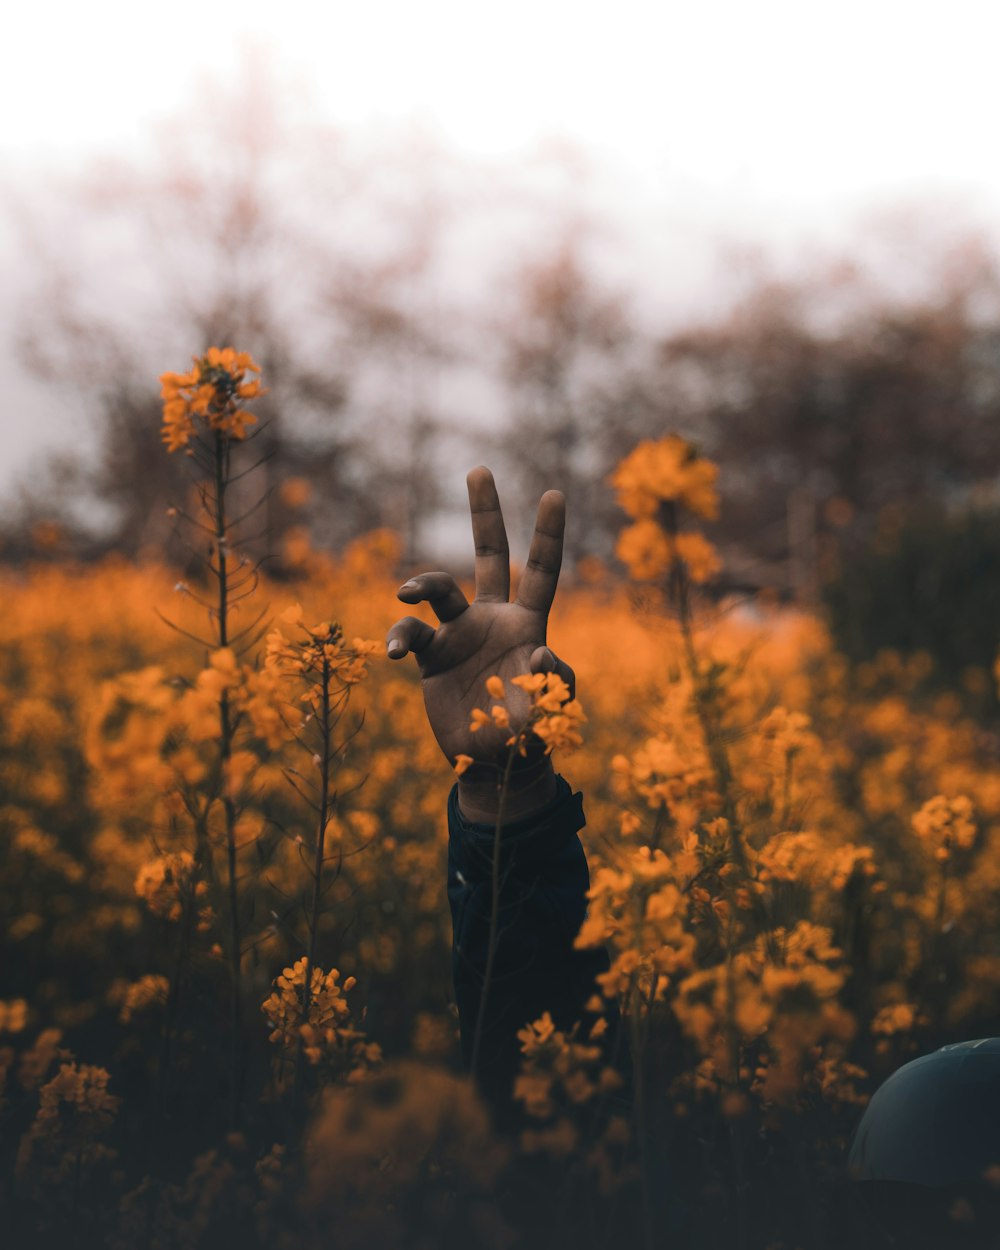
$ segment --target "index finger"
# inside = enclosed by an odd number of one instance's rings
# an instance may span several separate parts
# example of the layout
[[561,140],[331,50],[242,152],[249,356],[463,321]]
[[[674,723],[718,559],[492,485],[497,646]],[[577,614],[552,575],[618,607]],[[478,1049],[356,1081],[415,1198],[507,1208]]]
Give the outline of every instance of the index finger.
[[468,473],[467,480],[470,509],[476,557],[475,561],[476,599],[507,602],[510,588],[510,570],[508,542],[498,495],[492,473],[484,466],[478,466]]
[[549,490],[541,497],[527,562],[518,587],[517,602],[527,608],[547,615],[554,598],[561,566],[565,523],[565,499],[561,491]]

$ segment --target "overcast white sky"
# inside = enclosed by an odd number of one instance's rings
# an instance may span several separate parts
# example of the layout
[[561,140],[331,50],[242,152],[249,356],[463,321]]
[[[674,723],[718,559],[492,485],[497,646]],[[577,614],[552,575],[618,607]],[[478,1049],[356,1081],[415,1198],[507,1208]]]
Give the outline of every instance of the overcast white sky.
[[141,142],[147,122],[183,104],[198,73],[227,73],[241,38],[256,38],[312,83],[335,117],[344,121],[421,116],[472,152],[507,152],[544,133],[563,133],[642,167],[651,177],[698,182],[797,206],[945,181],[1000,187],[995,135],[1000,86],[996,57],[1000,10],[991,0],[841,0],[837,4],[782,0],[625,0],[587,4],[574,0],[512,0],[489,5],[471,0],[308,0],[171,0],[170,4],[140,5],[131,0],[42,0],[8,11],[0,95],[0,149],[5,155],[68,156],[119,142]]
[[[36,168],[79,163],[90,154],[142,146],[151,123],[184,107],[200,76],[230,76],[245,41],[271,52],[284,75],[309,87],[332,119],[345,125],[418,120],[469,154],[512,158],[543,137],[566,136],[591,152],[608,171],[607,199],[621,198],[623,214],[634,214],[639,200],[704,219],[705,232],[775,240],[831,230],[860,210],[936,195],[988,219],[1000,204],[1000,169],[996,132],[1000,109],[1000,7],[995,0],[840,0],[838,4],[791,0],[608,0],[507,0],[501,5],[465,0],[177,0],[148,6],[131,0],[37,0],[7,12],[4,24],[4,64],[0,82],[0,162],[20,179]],[[48,437],[43,420],[32,425],[33,446]],[[1,418],[9,430],[13,415],[9,401]],[[21,463],[16,448],[7,473]],[[9,353],[0,341],[0,366]]]

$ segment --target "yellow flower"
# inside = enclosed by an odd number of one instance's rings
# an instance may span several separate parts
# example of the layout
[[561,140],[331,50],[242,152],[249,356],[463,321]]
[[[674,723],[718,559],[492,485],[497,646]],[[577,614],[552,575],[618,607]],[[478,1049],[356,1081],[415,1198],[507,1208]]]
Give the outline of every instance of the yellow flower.
[[164,855],[142,865],[136,877],[134,886],[136,894],[143,899],[153,914],[175,921],[181,919],[184,905],[204,895],[207,891],[206,882],[196,880],[196,866],[192,855],[187,851]]
[[74,1110],[77,1116],[99,1126],[110,1124],[116,1113],[120,1102],[119,1098],[106,1092],[110,1077],[107,1069],[92,1065],[82,1065],[73,1062],[61,1064],[58,1075],[40,1090],[37,1122],[57,1122],[60,1117],[60,1104],[66,1104]]
[[616,543],[615,554],[626,566],[631,577],[640,581],[650,581],[660,579],[670,569],[674,558],[674,552],[669,535],[651,518],[643,518],[622,530]]
[[917,1022],[917,1010],[914,1004],[903,1002],[898,1002],[882,1008],[877,1014],[871,1024],[871,1030],[873,1034],[887,1036],[902,1032],[909,1032]]
[[170,453],[180,449],[187,445],[196,430],[187,403],[182,400],[173,400],[165,404],[162,433],[163,439]]
[[675,541],[676,554],[686,564],[689,577],[696,583],[704,583],[721,571],[722,563],[713,545],[700,534],[690,532],[678,534]]
[[682,533],[672,537],[653,519],[643,517],[621,531],[616,546],[616,555],[626,566],[632,579],[643,581],[653,581],[662,578],[678,560],[683,561],[690,579],[696,583],[704,583],[720,571],[722,565],[716,550],[708,540],[698,533]]
[[28,1014],[27,1002],[22,998],[5,1001],[0,1001],[0,1033],[4,1032],[17,1033],[23,1030],[27,1024]]
[[976,833],[972,801],[966,796],[962,795],[950,800],[941,795],[937,795],[925,803],[912,819],[912,826],[919,837],[930,843],[937,859],[949,859],[953,848],[968,849],[975,843]]
[[[555,673],[524,674],[511,679],[514,684],[531,696],[532,708],[526,727],[546,744],[546,755],[557,748],[573,749],[583,743],[578,727],[587,721],[579,701],[570,698],[570,691],[565,681]],[[523,732],[519,744],[520,754],[526,754]]]
[[124,988],[119,1015],[120,1022],[127,1023],[135,1016],[143,1013],[154,1007],[161,1007],[166,1004],[169,991],[169,983],[166,977],[160,974],[148,974]]
[[546,1010],[541,1017],[519,1030],[517,1036],[521,1043],[521,1048],[524,1053],[530,1055],[534,1053],[538,1048],[556,1035],[556,1029],[550,1013]]
[[718,514],[718,498],[714,483],[718,475],[718,465],[699,456],[691,445],[675,434],[657,441],[647,440],[640,443],[618,466],[610,478],[617,491],[620,506],[634,519],[655,517],[662,502],[675,501],[693,514],[706,519],[714,519]]
[[[309,482],[301,477],[294,477],[288,479],[281,484],[279,492],[282,501],[288,508],[297,509],[302,507],[309,501],[311,494],[311,487]],[[250,397],[243,394],[241,389],[241,398]],[[251,385],[259,385],[257,382]]]

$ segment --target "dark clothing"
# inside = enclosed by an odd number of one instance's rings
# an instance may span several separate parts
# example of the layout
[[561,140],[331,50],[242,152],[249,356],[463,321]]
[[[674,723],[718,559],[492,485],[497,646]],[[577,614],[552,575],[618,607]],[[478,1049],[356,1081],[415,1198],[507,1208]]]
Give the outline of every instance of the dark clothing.
[[[477,1085],[491,1106],[497,1128],[515,1130],[528,1122],[522,1108],[512,1099],[512,1088],[522,1057],[516,1032],[548,1011],[557,1027],[565,1032],[582,1020],[579,1036],[588,1043],[590,1030],[601,1014],[585,1010],[589,999],[602,994],[594,979],[611,965],[604,946],[576,951],[572,944],[585,918],[590,881],[586,857],[578,833],[585,826],[582,798],[559,776],[554,802],[528,818],[505,825],[501,834],[499,927],[477,1071]],[[495,826],[465,821],[458,808],[456,785],[449,796],[448,892],[453,924],[453,969],[464,1063],[470,1067],[488,954],[492,895],[492,866]],[[602,1064],[615,1067],[624,1081],[604,1106],[604,1113],[631,1118],[633,1089],[631,1055],[616,997],[602,1004],[608,1028],[601,1038]],[[682,1250],[689,1211],[667,1158],[644,1162],[651,1171],[651,1214],[669,1234],[670,1244]],[[523,1209],[530,1222],[530,1203]],[[552,1195],[543,1194],[543,1208]]]
[[[502,1116],[511,1111],[510,1096],[521,1057],[517,1031],[548,1011],[559,1030],[568,1030],[577,1019],[583,1021],[580,1037],[586,1039],[597,1014],[585,1010],[586,1002],[601,991],[594,978],[610,966],[604,947],[576,951],[572,945],[586,915],[589,870],[578,832],[585,824],[581,793],[572,793],[564,778],[557,777],[557,795],[549,805],[525,819],[504,825],[501,838],[498,931],[492,974],[488,989],[477,1076],[479,1087]],[[464,1063],[470,1065],[488,955],[491,913],[494,826],[466,821],[459,810],[456,784],[449,797],[448,893],[453,923],[453,970]],[[628,1068],[628,1046],[619,1036],[620,1019],[616,1000],[605,1005],[609,1028],[602,1041],[606,1057],[616,1056],[620,1072]]]

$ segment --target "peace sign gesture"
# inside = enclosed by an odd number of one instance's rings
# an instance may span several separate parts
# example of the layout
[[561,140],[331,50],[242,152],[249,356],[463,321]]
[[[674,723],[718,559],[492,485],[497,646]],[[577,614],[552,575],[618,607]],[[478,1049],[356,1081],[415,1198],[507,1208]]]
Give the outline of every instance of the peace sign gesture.
[[[413,616],[404,617],[389,629],[386,646],[390,659],[401,659],[412,650],[419,666],[428,720],[441,748],[452,764],[460,753],[476,760],[459,781],[459,804],[465,818],[489,822],[496,817],[497,771],[506,761],[508,732],[489,725],[472,734],[470,724],[473,708],[487,709],[491,702],[484,685],[494,674],[505,681],[512,733],[521,729],[529,713],[529,699],[510,679],[531,672],[557,672],[574,691],[574,672],[545,646],[547,621],[561,568],[566,503],[560,491],[548,490],[540,500],[528,559],[514,601],[510,603],[510,576],[508,540],[494,480],[490,470],[481,466],[470,471],[467,480],[475,550],[476,595],[470,604],[450,573],[439,571],[424,573],[405,583],[396,594],[405,603],[429,602],[440,623],[436,630]],[[506,808],[508,819],[514,820],[545,804],[555,793],[554,774],[541,742],[533,737],[528,744],[528,757],[516,759]]]

